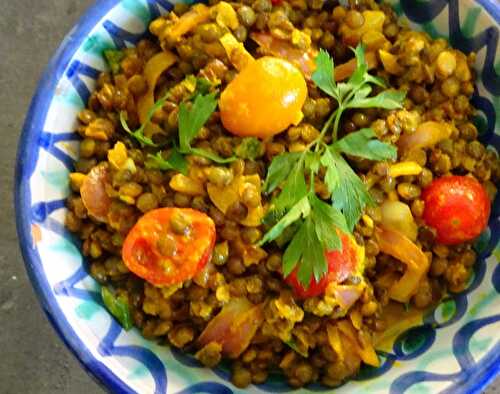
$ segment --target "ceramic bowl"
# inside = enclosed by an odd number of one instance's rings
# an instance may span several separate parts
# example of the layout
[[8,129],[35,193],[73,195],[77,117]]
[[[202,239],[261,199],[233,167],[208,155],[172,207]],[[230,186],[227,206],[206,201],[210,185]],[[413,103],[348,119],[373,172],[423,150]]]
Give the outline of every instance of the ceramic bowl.
[[[143,339],[137,330],[125,332],[103,307],[98,285],[87,273],[77,240],[63,228],[65,199],[68,194],[68,174],[78,154],[78,137],[74,132],[77,114],[84,106],[99,74],[106,67],[101,55],[104,49],[134,45],[145,33],[150,20],[173,7],[169,0],[99,0],[82,18],[66,37],[46,69],[30,107],[20,141],[17,162],[15,197],[18,234],[28,273],[47,316],[61,337],[87,370],[111,391],[129,393],[244,393],[286,392],[291,391],[282,378],[274,375],[264,384],[239,390],[230,383],[228,370],[225,365],[213,370],[201,367],[192,357]],[[477,242],[478,259],[473,279],[465,292],[445,300],[418,325],[400,336],[391,348],[381,354],[382,364],[378,369],[364,368],[356,379],[336,389],[336,393],[434,393],[438,392],[461,393],[479,392],[500,370],[500,205],[498,199],[493,209],[488,229]],[[402,0],[393,3],[396,11],[416,28],[427,32],[434,37],[448,37],[453,46],[466,52],[477,51],[478,82],[472,102],[478,110],[476,121],[483,141],[495,149],[500,149],[500,49],[499,45],[500,3],[496,0]],[[300,392],[330,391],[324,386],[313,385]]]

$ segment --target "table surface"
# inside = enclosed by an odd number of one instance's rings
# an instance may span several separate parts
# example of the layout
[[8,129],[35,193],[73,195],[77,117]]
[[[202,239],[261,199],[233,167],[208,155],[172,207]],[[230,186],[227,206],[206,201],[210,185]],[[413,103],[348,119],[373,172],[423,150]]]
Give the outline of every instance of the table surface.
[[[0,128],[3,140],[0,146],[0,318],[2,325],[0,332],[0,346],[2,357],[0,365],[0,394],[20,393],[55,394],[69,393],[76,394],[92,394],[105,392],[84,371],[57,336],[44,315],[29,283],[18,247],[13,211],[12,196],[15,149],[26,111],[37,82],[50,57],[65,35],[93,0],[0,0],[0,54]],[[500,394],[500,378],[485,391],[489,394]]]

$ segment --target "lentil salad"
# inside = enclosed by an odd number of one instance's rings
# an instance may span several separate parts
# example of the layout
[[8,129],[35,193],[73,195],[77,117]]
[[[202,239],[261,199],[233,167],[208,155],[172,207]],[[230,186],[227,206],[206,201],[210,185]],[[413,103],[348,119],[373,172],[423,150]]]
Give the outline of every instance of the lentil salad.
[[[205,366],[214,367],[223,358],[232,359],[232,380],[239,388],[265,381],[270,371],[280,368],[291,386],[298,387],[317,381],[332,387],[355,375],[362,363],[378,366],[376,336],[388,329],[383,312],[396,302],[418,310],[428,308],[449,292],[460,292],[468,283],[476,257],[470,243],[486,225],[499,174],[498,156],[479,142],[470,102],[474,79],[474,54],[466,55],[449,47],[444,39],[433,40],[400,24],[391,8],[371,1],[352,3],[349,8],[323,1],[280,1],[258,0],[236,3],[210,2],[209,6],[177,4],[172,12],[152,22],[149,28],[155,39],[139,41],[137,47],[106,54],[112,72],[102,74],[85,110],[80,113],[80,157],[70,178],[74,193],[68,198],[67,228],[78,234],[93,277],[103,285],[106,305],[126,329],[136,325],[143,335],[194,354]],[[406,93],[394,107],[346,107],[336,127],[328,121],[343,104],[337,95],[328,93],[350,80],[363,63],[372,76],[384,81],[384,88],[372,80],[368,98],[393,90]],[[342,215],[333,219],[331,246],[306,266],[307,256],[291,259],[286,252],[301,229],[324,202],[331,203]],[[313,172],[307,154],[296,178],[311,187],[299,216],[276,236],[268,235],[299,205],[297,187],[285,205],[282,197],[295,173],[290,170],[276,180],[270,177],[275,159],[282,169],[299,157],[285,155],[307,152],[331,152],[335,164],[321,160]],[[336,185],[344,183],[351,168],[369,194],[358,215],[348,220],[328,169],[347,163]],[[366,150],[354,149],[349,134],[359,139]],[[439,200],[444,195],[455,204],[440,206]],[[472,192],[474,205],[459,198]],[[240,106],[252,109],[249,114],[237,112]],[[279,68],[278,78],[265,71]],[[467,213],[457,218],[450,213],[458,210]],[[325,263],[315,273],[315,261]],[[325,85],[324,70],[332,71]],[[465,190],[450,197],[449,190]],[[338,151],[323,147],[337,144]],[[294,96],[285,103],[279,99]],[[360,187],[352,180],[350,188]]]

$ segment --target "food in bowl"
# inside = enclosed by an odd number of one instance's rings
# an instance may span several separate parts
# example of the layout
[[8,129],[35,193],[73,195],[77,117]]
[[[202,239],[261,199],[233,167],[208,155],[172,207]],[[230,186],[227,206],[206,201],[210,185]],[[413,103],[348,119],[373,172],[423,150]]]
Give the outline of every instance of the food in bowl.
[[323,2],[294,2],[258,0],[252,3],[177,4],[173,11],[150,23],[152,39],[140,41],[136,47],[104,52],[111,70],[101,75],[85,109],[79,114],[80,156],[70,177],[73,193],[68,199],[67,227],[80,237],[91,275],[102,284],[102,301],[126,330],[135,326],[146,336],[191,354],[203,364],[213,368],[223,359],[231,359],[232,381],[238,388],[265,381],[272,370],[280,369],[291,386],[298,387],[317,381],[332,387],[355,375],[362,364],[378,367],[377,347],[397,315],[406,309],[425,311],[449,292],[459,292],[467,286],[476,256],[471,243],[486,227],[500,172],[498,156],[479,142],[470,99],[474,89],[473,54],[466,55],[449,47],[445,39],[434,40],[399,23],[391,8],[368,1],[347,8]]

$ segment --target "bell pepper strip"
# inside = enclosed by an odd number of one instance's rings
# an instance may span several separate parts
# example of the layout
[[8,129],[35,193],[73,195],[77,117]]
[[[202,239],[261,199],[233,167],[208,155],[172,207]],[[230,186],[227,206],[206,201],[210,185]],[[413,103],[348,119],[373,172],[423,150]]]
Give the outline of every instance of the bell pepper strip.
[[389,288],[389,297],[392,299],[402,303],[407,303],[416,292],[421,280],[426,274],[430,265],[429,259],[427,257],[417,245],[404,235],[394,230],[382,227],[377,227],[375,233],[381,251],[395,258],[404,263],[407,267],[403,276]]
[[342,320],[338,321],[337,325],[339,330],[339,334],[342,339],[343,345],[348,344],[349,351],[354,351],[363,361],[365,363],[372,366],[377,367],[381,364],[372,344],[363,344],[359,341],[358,337],[357,332],[351,322],[346,319]]
[[171,24],[167,26],[161,36],[161,38],[166,40],[167,42],[174,43],[180,40],[181,37],[187,33],[193,30],[199,25],[209,20],[210,16],[210,8],[204,4],[198,3],[189,8],[190,9]]
[[139,119],[142,125],[146,125],[144,131],[145,135],[150,136],[161,131],[160,127],[148,121],[150,117],[149,115],[150,110],[154,105],[155,101],[155,97],[154,95],[157,82],[162,73],[166,71],[170,67],[177,61],[177,57],[172,53],[168,51],[162,51],[150,58],[147,62],[144,68],[144,75],[148,85],[148,89],[137,101],[137,108]]
[[246,50],[243,44],[236,39],[232,33],[228,32],[219,39],[226,52],[228,58],[235,68],[239,71],[243,69],[249,64],[255,60],[251,54]]
[[222,309],[207,325],[199,337],[197,341],[199,345],[204,346],[211,342],[219,343],[222,347],[223,354],[230,358],[238,358],[249,345],[257,330],[264,320],[262,305],[254,305],[245,298],[233,298]]

